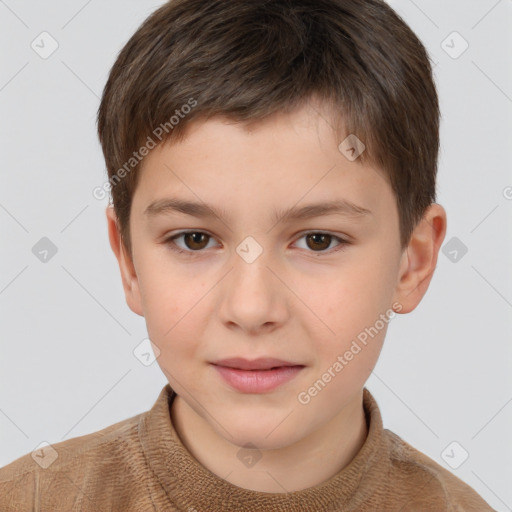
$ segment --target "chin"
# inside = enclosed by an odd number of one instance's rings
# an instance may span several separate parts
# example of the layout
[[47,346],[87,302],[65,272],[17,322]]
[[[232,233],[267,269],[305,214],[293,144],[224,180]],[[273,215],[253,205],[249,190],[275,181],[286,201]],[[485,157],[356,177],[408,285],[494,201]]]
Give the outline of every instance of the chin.
[[245,415],[241,419],[242,413],[236,417],[225,416],[220,423],[223,425],[228,425],[227,432],[217,425],[213,426],[217,432],[229,442],[242,448],[249,444],[263,450],[270,450],[283,448],[299,440],[300,435],[295,425],[290,422],[282,422],[286,415],[281,416],[278,418],[271,416],[264,417],[263,414],[255,415]]

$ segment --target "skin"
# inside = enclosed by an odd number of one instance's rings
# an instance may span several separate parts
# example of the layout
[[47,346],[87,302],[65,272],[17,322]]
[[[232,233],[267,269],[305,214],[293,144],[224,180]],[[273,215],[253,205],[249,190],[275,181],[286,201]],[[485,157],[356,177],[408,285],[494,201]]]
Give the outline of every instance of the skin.
[[[320,107],[307,104],[290,113],[278,113],[249,127],[221,117],[191,122],[185,140],[159,145],[143,159],[140,179],[133,198],[130,223],[133,260],[122,245],[112,206],[106,210],[110,242],[119,266],[127,302],[133,312],[145,317],[149,336],[160,352],[157,361],[177,395],[170,413],[179,437],[195,458],[213,473],[242,488],[266,492],[290,492],[314,486],[330,478],[350,462],[367,438],[367,428],[362,405],[363,387],[377,361],[385,338],[387,323],[306,405],[298,400],[350,347],[353,340],[394,306],[402,315],[415,309],[429,286],[446,231],[446,212],[439,204],[432,204],[414,230],[408,247],[400,248],[399,219],[395,196],[384,173],[358,159],[350,161],[340,152],[338,140]],[[243,393],[230,387],[210,363],[219,359],[236,356],[251,359],[267,356],[306,365],[295,378],[268,393]],[[343,198],[371,211],[368,215],[331,214],[309,219],[276,222],[272,217],[273,208],[280,209]],[[226,214],[226,218],[198,218],[182,213],[171,213],[150,218],[143,212],[152,201],[170,197],[211,204]],[[235,250],[250,235],[264,251],[249,264]],[[249,468],[236,456],[248,442],[261,459]],[[182,236],[174,240],[175,246],[189,252],[179,255],[168,238],[183,230],[196,230],[210,236],[193,238]],[[307,238],[310,232],[333,235],[323,240]],[[341,249],[337,236],[349,242]]]

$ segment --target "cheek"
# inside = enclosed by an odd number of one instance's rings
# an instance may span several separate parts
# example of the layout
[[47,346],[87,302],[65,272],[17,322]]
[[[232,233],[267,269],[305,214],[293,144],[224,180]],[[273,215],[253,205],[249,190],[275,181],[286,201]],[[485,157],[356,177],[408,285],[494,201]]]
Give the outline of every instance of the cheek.
[[145,264],[141,265],[138,272],[141,295],[144,306],[146,325],[150,339],[160,348],[162,354],[171,349],[180,351],[193,346],[190,341],[197,338],[197,331],[200,327],[198,313],[201,309],[200,299],[206,294],[208,287],[198,279],[192,279],[170,265],[148,260]]
[[324,315],[330,322],[325,322],[336,331],[348,324],[360,324],[378,317],[381,308],[385,306],[390,295],[390,281],[384,266],[373,259],[362,257],[350,264],[341,263],[338,268],[321,278],[317,278],[314,288],[309,280],[299,284],[300,296],[305,298],[305,302],[313,311]]
[[[336,360],[338,355],[342,355],[347,351],[357,352],[353,359],[357,359],[360,365],[369,368],[378,358],[388,323],[382,323],[380,315],[389,312],[392,289],[388,261],[382,251],[358,251],[357,255],[340,262],[338,267],[322,277],[318,276],[315,281],[305,280],[297,284],[298,296],[303,297],[309,311],[304,317],[303,324],[316,345],[315,350],[323,366]],[[354,340],[362,347],[359,353],[357,346],[353,345]]]

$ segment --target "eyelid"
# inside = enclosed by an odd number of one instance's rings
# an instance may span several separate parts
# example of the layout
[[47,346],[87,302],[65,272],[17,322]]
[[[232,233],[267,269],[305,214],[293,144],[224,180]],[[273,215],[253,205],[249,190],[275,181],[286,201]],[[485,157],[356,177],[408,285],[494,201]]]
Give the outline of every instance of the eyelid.
[[[189,255],[193,257],[198,256],[205,252],[205,249],[195,251],[187,249],[183,249],[175,244],[174,239],[187,234],[204,234],[212,239],[216,239],[215,236],[206,231],[197,229],[190,229],[188,230],[182,230],[165,237],[163,241],[164,245],[170,246],[172,250],[178,253]],[[305,251],[315,255],[329,255],[341,250],[351,243],[349,236],[343,237],[327,231],[317,230],[313,230],[309,229],[298,233],[294,236],[298,240],[309,234],[318,234],[327,235],[338,241],[338,245],[330,249],[322,251]]]
[[338,245],[332,248],[327,250],[319,251],[306,250],[306,252],[316,256],[320,256],[324,255],[326,256],[331,255],[345,248],[351,243],[349,237],[342,236],[332,233],[328,231],[316,230],[306,230],[297,234],[295,237],[298,240],[309,234],[316,234],[327,235],[338,241]]

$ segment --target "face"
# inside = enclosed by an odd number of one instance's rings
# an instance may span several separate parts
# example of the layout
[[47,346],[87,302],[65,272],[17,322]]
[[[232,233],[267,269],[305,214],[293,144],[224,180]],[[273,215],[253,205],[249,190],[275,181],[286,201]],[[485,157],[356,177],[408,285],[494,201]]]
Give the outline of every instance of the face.
[[[160,352],[157,361],[175,392],[202,418],[220,435],[240,447],[249,442],[264,448],[278,448],[297,442],[324,426],[361,398],[362,388],[377,361],[395,302],[403,252],[400,247],[398,210],[392,190],[383,172],[346,157],[328,121],[307,105],[291,114],[279,113],[249,128],[220,117],[193,123],[184,141],[158,146],[145,157],[132,205],[130,224],[133,254],[133,276],[129,293],[130,308],[145,317],[149,336]],[[239,362],[220,364],[219,360],[243,358],[253,370],[243,370]],[[260,360],[263,369],[253,371],[259,358],[277,359],[282,362]],[[332,203],[339,207],[330,211],[321,208]]]

